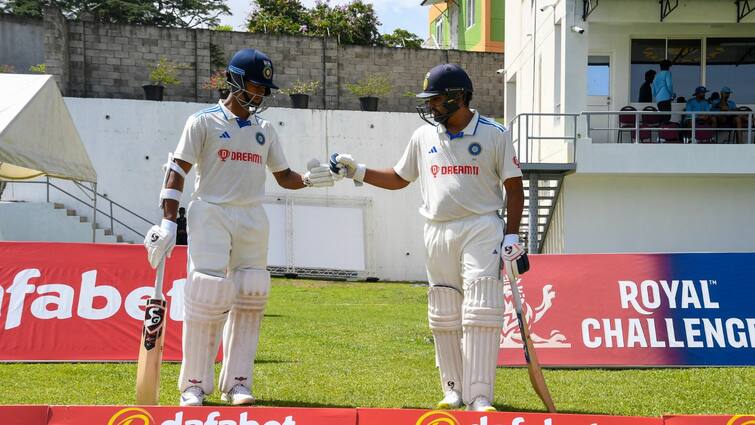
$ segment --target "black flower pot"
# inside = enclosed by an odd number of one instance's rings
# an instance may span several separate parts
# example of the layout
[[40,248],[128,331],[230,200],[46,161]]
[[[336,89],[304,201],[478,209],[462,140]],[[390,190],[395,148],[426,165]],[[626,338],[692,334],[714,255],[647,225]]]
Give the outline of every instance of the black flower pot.
[[305,94],[290,94],[291,104],[292,108],[299,109],[308,109],[308,103],[309,95]]
[[164,87],[160,85],[143,85],[144,93],[146,100],[161,101],[163,100]]
[[363,111],[377,111],[378,107],[378,102],[379,98],[370,96],[365,97],[360,97],[359,99],[362,112]]
[[229,96],[230,92],[230,90],[228,89],[218,89],[220,99],[225,99]]

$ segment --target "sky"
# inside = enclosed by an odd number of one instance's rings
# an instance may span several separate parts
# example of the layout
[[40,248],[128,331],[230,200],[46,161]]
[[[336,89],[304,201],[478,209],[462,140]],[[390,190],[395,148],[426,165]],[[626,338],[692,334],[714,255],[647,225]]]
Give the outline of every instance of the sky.
[[[396,28],[403,28],[418,35],[423,40],[427,38],[427,20],[430,6],[420,6],[421,0],[364,0],[368,3],[372,3],[382,24],[379,28],[380,33],[391,33]],[[233,26],[234,30],[241,31],[245,30],[244,22],[251,10],[251,0],[226,0],[234,16],[221,16],[221,23]],[[315,0],[301,0],[302,4],[308,8],[314,6]],[[350,0],[331,0],[331,5],[347,4]]]

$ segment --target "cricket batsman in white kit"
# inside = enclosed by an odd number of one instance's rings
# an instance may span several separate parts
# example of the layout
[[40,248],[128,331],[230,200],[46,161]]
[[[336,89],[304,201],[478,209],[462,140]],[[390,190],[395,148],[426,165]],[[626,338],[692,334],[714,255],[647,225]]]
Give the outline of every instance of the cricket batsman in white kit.
[[[329,163],[334,174],[388,189],[401,189],[419,178],[423,203],[419,211],[426,219],[424,238],[427,257],[429,325],[434,336],[436,355],[444,397],[436,406],[441,409],[454,409],[466,404],[468,410],[494,411],[492,404],[500,334],[504,316],[504,289],[501,277],[501,261],[517,275],[526,271],[529,266],[518,233],[524,201],[522,175],[508,129],[469,108],[473,90],[472,82],[466,72],[456,64],[444,64],[435,67],[426,75],[422,92],[416,95],[424,103],[417,108],[422,118],[428,123],[415,131],[402,157],[392,169],[370,169],[347,154],[333,154]],[[508,221],[505,225],[496,212],[503,207],[504,199],[501,182],[506,192]]]
[[262,204],[267,166],[281,187],[288,189],[333,186],[333,176],[326,164],[309,164],[310,169],[303,177],[290,169],[273,125],[257,116],[265,98],[277,87],[273,82],[273,63],[265,54],[253,49],[242,49],[229,62],[226,75],[232,93],[215,106],[196,113],[188,119],[175,152],[169,155],[160,200],[164,215],[161,225],[152,227],[144,239],[149,261],[154,269],[166,255],[170,255],[176,240],[176,217],[186,175],[193,165],[197,166],[195,188],[188,210],[188,276],[184,291],[183,360],[178,385],[181,392],[180,406],[199,406],[214,389],[214,362],[222,336],[224,354],[219,386],[224,401],[237,405],[252,404],[253,365],[257,349],[260,325],[271,287],[270,275],[267,269],[268,221]]

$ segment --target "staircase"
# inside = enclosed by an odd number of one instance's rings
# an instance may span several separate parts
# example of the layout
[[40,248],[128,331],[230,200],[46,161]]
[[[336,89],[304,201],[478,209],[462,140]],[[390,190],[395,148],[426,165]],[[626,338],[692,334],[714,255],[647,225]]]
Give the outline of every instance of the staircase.
[[[67,242],[92,242],[92,231],[90,217],[79,215],[75,209],[66,208],[62,203],[30,202],[0,202],[0,214],[3,218],[0,222],[0,240],[28,241]],[[95,234],[95,242],[100,243],[113,243],[126,242],[121,235],[114,235],[111,229],[104,229],[98,225]]]
[[[551,222],[556,203],[558,199],[565,175],[574,169],[573,165],[567,164],[532,164],[522,164],[524,193],[525,197],[523,214],[519,229],[520,238],[531,253],[540,253]],[[530,223],[535,224],[534,228],[530,228]],[[504,219],[507,216],[504,211]]]

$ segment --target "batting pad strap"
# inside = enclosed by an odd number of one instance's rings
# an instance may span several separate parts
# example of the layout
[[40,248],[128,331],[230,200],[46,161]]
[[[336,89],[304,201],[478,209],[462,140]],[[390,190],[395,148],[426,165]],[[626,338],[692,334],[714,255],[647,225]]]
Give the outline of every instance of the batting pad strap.
[[457,290],[447,287],[435,286],[431,286],[428,291],[428,319],[430,329],[434,331],[452,331],[461,330],[462,324],[461,308],[463,297]]
[[495,328],[499,329],[502,327],[505,310],[503,286],[503,282],[496,278],[488,277],[484,277],[471,281],[465,282],[462,322],[464,326],[470,326],[486,328]]
[[266,306],[269,295],[271,283],[270,274],[267,270],[259,269],[238,269],[233,272],[233,278],[237,293],[235,304],[235,308],[241,311],[251,311],[262,312]]

